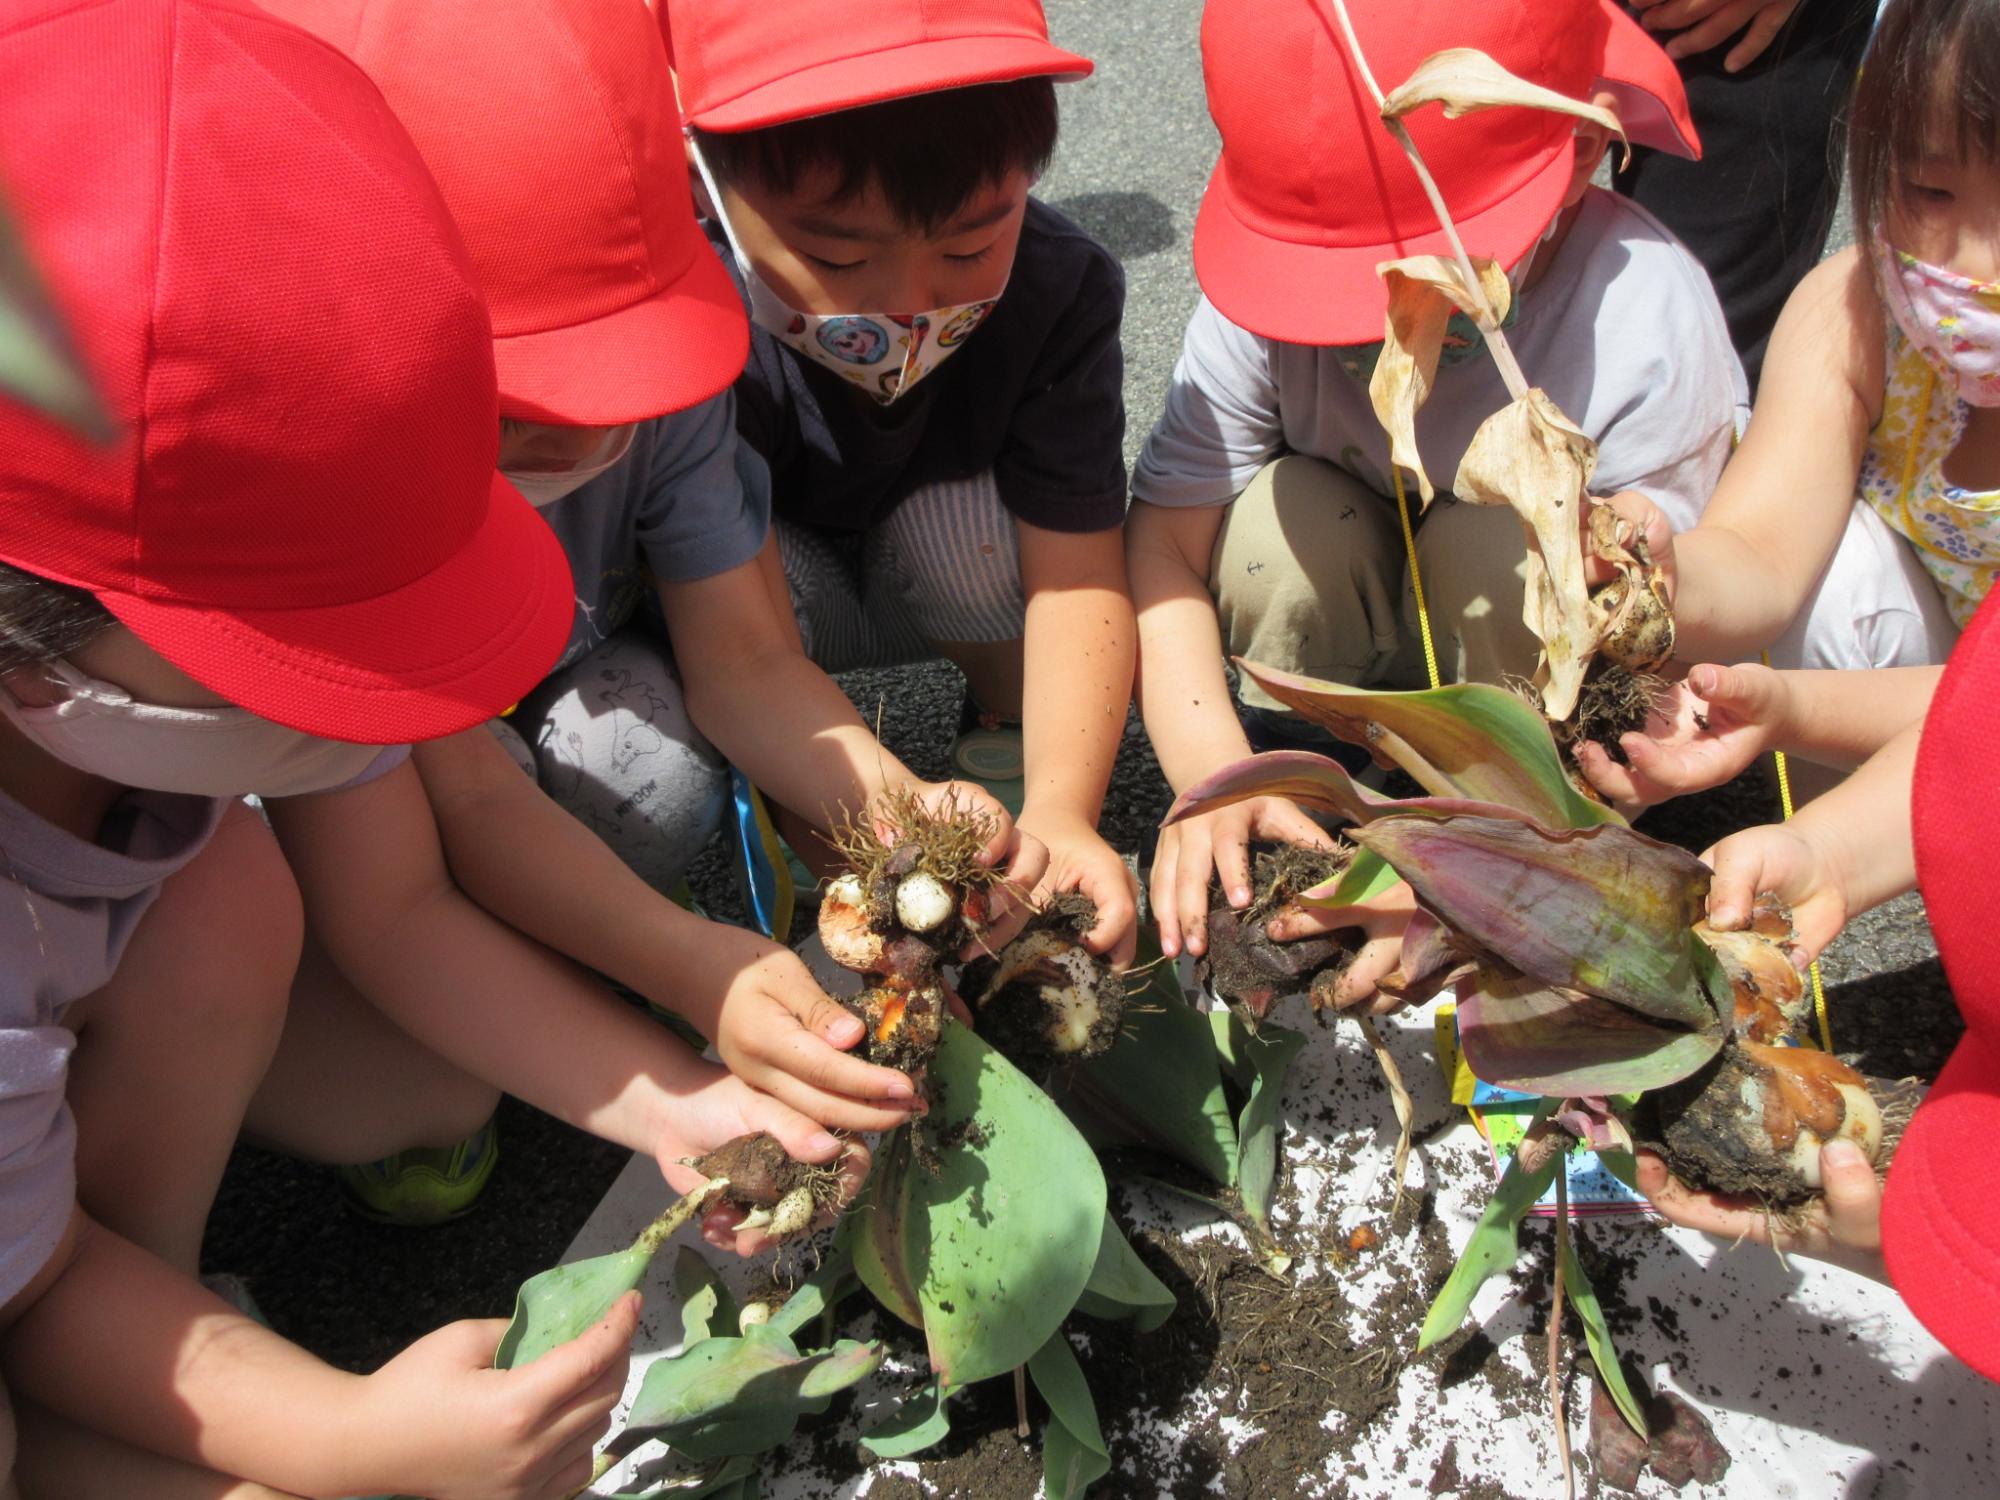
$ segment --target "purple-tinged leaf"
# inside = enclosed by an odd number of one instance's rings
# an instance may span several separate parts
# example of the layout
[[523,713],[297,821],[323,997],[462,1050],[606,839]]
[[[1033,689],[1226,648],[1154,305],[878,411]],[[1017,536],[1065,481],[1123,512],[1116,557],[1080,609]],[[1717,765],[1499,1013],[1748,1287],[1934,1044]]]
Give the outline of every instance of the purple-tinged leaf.
[[1467,961],[1467,951],[1434,915],[1420,907],[1411,915],[1404,932],[1398,969],[1377,983],[1380,990],[1415,1002],[1426,1000],[1443,988],[1455,970]]
[[1435,797],[1471,799],[1507,807],[1553,829],[1623,822],[1613,810],[1580,792],[1565,772],[1546,721],[1535,707],[1505,689],[1482,684],[1459,684],[1416,692],[1372,691],[1314,679],[1238,659],[1242,670],[1274,697],[1310,721],[1402,768]]
[[1606,997],[1645,1015],[1689,1029],[1716,1030],[1716,1007],[1695,966],[1691,925],[1701,917],[1710,871],[1691,855],[1616,824],[1552,833],[1513,818],[1388,816],[1351,832],[1355,841],[1378,853],[1409,882],[1424,905],[1462,938],[1539,983]]
[[1395,813],[1459,813],[1501,817],[1523,816],[1507,806],[1448,797],[1399,800],[1387,798],[1354,783],[1343,768],[1331,758],[1307,751],[1276,751],[1255,755],[1219,770],[1182,794],[1170,809],[1161,826],[1224,806],[1262,796],[1274,796],[1336,814],[1356,823]]
[[1720,1048],[1723,1035],[1668,1028],[1597,997],[1557,990],[1485,969],[1474,984],[1463,985],[1457,1015],[1462,1054],[1476,1077],[1495,1086],[1556,1098],[1588,1094],[1637,1093],[1675,1083],[1701,1068]]
[[1627,1125],[1610,1109],[1607,1099],[1601,1095],[1584,1095],[1565,1100],[1551,1119],[1595,1152],[1620,1150],[1630,1153],[1635,1147]]

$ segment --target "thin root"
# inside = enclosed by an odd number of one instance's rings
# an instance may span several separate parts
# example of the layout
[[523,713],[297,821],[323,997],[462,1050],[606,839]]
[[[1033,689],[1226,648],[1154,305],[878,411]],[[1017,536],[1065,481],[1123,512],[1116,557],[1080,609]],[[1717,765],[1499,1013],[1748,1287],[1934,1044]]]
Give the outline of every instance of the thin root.
[[1395,1187],[1390,1219],[1393,1225],[1404,1201],[1407,1166],[1413,1142],[1413,1103],[1394,1057],[1386,1047],[1373,1018],[1363,1014],[1355,1016],[1387,1085],[1399,1127],[1399,1135],[1392,1168]]
[[1547,1331],[1547,1373],[1557,1449],[1562,1468],[1566,1500],[1575,1500],[1575,1473],[1563,1401],[1560,1371],[1561,1329],[1564,1307],[1564,1267],[1569,1251],[1569,1216],[1567,1186],[1567,1162],[1563,1162],[1555,1173],[1557,1200],[1553,1305]]

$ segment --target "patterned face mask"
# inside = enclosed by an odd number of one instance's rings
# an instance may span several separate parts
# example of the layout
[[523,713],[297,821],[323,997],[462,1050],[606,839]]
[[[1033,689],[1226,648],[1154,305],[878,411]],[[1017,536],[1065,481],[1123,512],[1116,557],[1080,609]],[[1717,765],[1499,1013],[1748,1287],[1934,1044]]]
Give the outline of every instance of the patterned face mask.
[[1878,237],[1875,244],[1876,267],[1887,311],[1912,345],[1916,347],[1939,376],[1952,384],[1959,398],[1976,407],[2000,407],[2000,282],[1978,282],[1916,259]]
[[836,373],[885,407],[906,393],[961,346],[994,309],[998,298],[906,314],[875,313],[813,314],[795,310],[757,274],[721,207],[722,196],[698,146],[693,156],[747,289],[752,322],[804,357]]

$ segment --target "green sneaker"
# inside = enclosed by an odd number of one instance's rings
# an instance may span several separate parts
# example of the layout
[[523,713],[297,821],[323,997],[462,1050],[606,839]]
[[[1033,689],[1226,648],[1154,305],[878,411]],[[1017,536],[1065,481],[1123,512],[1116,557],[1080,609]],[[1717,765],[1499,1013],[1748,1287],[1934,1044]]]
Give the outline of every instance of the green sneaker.
[[497,1122],[490,1121],[471,1136],[449,1148],[413,1148],[374,1162],[337,1169],[344,1198],[356,1213],[376,1222],[415,1227],[444,1223],[462,1216],[475,1205],[494,1169],[498,1159]]

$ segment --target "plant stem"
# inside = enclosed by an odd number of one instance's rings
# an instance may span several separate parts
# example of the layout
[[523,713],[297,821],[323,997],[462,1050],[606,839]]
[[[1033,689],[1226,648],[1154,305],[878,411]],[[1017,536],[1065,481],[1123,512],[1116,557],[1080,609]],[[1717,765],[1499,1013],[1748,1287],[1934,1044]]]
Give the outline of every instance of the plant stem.
[[635,1243],[635,1248],[643,1248],[648,1256],[656,1254],[667,1241],[698,1214],[712,1199],[728,1186],[728,1178],[718,1178],[707,1181],[700,1187],[683,1196],[642,1232]]
[[1017,1437],[1024,1441],[1030,1439],[1031,1431],[1028,1413],[1026,1389],[1026,1365],[1015,1366],[1013,1373],[1014,1390],[1017,1409]]
[[1413,1140],[1413,1103],[1395,1060],[1386,1047],[1373,1018],[1364,1014],[1356,1018],[1387,1084],[1399,1127],[1399,1137],[1392,1168],[1395,1186],[1391,1217],[1392,1228],[1403,1201],[1407,1166]]
[[1560,1371],[1561,1326],[1565,1303],[1563,1268],[1568,1256],[1569,1216],[1567,1189],[1568,1152],[1565,1148],[1563,1159],[1558,1164],[1554,1179],[1557,1198],[1556,1234],[1553,1305],[1547,1335],[1547,1361],[1549,1386],[1557,1449],[1562,1466],[1566,1500],[1575,1500],[1575,1475],[1563,1399]]
[[[1384,124],[1406,154],[1438,218],[1452,250],[1468,292],[1479,310],[1475,318],[1511,398],[1519,401],[1530,389],[1496,316],[1435,181],[1406,127],[1397,119],[1384,119]],[[1330,0],[1346,46],[1369,92],[1380,108],[1387,99],[1375,78],[1355,35],[1345,0]]]

